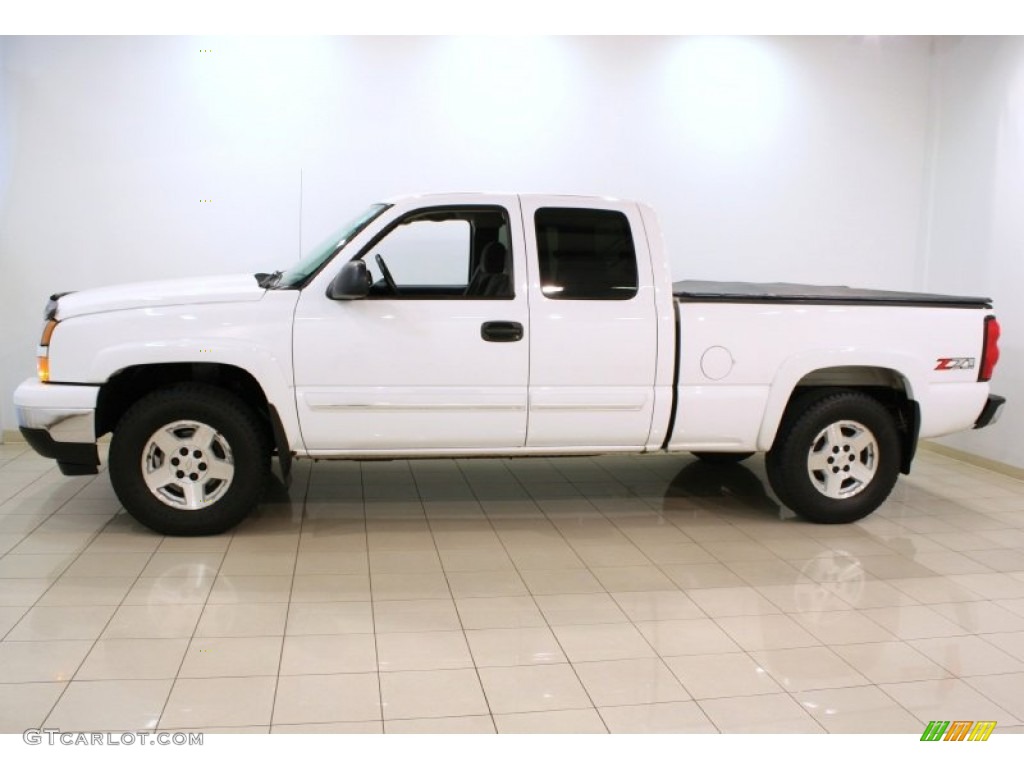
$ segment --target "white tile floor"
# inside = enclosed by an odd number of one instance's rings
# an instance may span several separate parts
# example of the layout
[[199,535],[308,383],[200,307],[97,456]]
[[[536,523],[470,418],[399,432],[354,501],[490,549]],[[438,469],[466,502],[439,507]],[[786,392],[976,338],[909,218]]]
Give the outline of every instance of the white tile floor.
[[1024,728],[1024,483],[924,451],[883,509],[859,524],[831,527],[806,524],[780,509],[766,488],[761,460],[726,468],[700,465],[687,456],[300,464],[289,492],[276,483],[258,513],[230,534],[206,539],[163,538],[139,527],[119,508],[106,477],[66,478],[20,443],[0,447],[0,732],[46,727],[79,730],[203,729],[212,732],[564,733],[633,732],[920,733],[929,720],[997,720],[999,732]]

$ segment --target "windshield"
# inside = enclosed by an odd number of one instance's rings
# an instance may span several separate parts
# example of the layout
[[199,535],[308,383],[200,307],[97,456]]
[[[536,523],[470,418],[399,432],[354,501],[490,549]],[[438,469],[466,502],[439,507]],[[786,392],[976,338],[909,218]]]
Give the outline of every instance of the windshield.
[[359,233],[373,220],[390,206],[386,204],[374,204],[354,219],[332,233],[306,254],[299,263],[283,271],[274,287],[289,288],[298,286],[314,273],[342,247]]

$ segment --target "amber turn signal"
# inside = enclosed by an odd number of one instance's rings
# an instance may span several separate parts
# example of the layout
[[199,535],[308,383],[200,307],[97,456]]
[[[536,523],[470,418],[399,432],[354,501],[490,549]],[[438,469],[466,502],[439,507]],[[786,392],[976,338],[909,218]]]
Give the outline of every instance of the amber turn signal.
[[47,321],[44,327],[40,343],[41,346],[48,346],[53,333],[58,323],[57,321],[52,319]]
[[49,382],[50,378],[49,359],[45,356],[39,356],[36,358],[37,362],[37,372],[39,380],[44,383]]

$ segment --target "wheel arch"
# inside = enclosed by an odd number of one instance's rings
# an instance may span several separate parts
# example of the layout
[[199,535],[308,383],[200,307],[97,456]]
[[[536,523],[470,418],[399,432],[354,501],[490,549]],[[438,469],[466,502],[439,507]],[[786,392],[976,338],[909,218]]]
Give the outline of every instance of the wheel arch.
[[778,439],[781,426],[796,405],[810,393],[820,391],[852,390],[862,392],[881,403],[892,415],[900,436],[901,446],[900,471],[905,474],[909,473],[916,450],[921,421],[920,406],[914,395],[915,389],[912,378],[896,368],[885,365],[833,365],[806,371],[785,388],[777,381],[772,387],[758,439],[758,449],[770,450]]
[[217,387],[233,394],[253,410],[267,429],[267,436],[276,449],[283,477],[288,478],[292,455],[288,434],[279,412],[253,374],[241,367],[220,362],[181,362],[177,363],[151,363],[131,366],[118,370],[100,387],[96,409],[96,437],[113,431],[117,423],[132,404],[154,391],[185,382],[201,382]]

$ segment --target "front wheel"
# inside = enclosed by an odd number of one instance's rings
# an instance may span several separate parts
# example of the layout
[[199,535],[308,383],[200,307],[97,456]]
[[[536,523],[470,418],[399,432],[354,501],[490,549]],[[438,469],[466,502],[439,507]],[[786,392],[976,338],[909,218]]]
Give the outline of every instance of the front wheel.
[[191,536],[217,534],[234,526],[258,503],[269,471],[270,449],[266,431],[252,410],[229,393],[211,386],[189,383],[160,390],[143,397],[126,412],[117,425],[111,443],[109,459],[111,481],[118,498],[127,511],[141,523],[162,534]]
[[768,476],[774,491],[784,504],[803,517],[814,522],[831,524],[853,522],[867,516],[881,505],[889,495],[897,479],[900,465],[900,438],[893,417],[880,402],[860,392],[843,390],[805,396],[784,420],[774,446],[766,457]]

